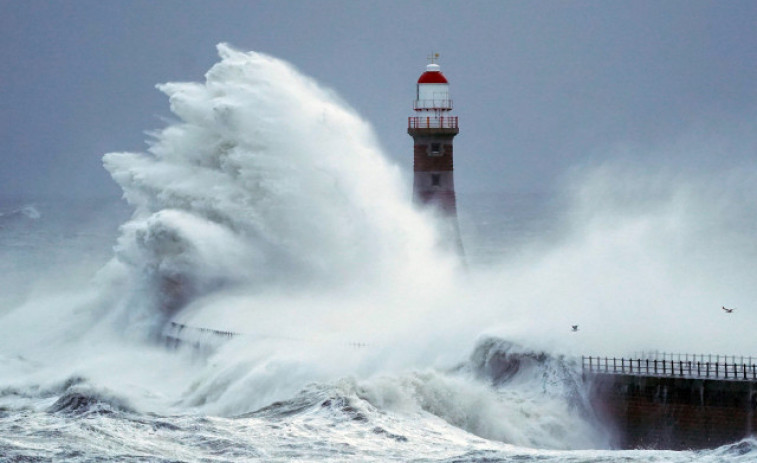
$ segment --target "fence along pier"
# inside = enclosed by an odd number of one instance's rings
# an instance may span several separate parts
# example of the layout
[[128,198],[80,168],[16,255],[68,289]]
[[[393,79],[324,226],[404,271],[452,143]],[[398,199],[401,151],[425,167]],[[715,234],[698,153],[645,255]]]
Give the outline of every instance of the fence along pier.
[[659,353],[637,353],[628,357],[583,356],[582,361],[583,376],[590,383],[592,405],[602,421],[613,430],[616,437],[615,445],[620,448],[696,449],[715,447],[737,441],[757,431],[757,422],[755,418],[757,407],[757,357],[706,354],[702,355]]
[[673,354],[662,353],[619,358],[583,356],[582,361],[582,369],[584,373],[671,377],[753,381],[757,381],[757,358],[740,356]]

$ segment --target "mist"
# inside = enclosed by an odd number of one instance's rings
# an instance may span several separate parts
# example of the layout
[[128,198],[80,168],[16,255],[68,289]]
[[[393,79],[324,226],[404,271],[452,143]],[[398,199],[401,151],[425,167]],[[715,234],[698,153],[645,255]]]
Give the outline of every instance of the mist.
[[[757,349],[748,333],[755,319],[749,303],[755,297],[752,267],[757,252],[751,237],[757,215],[752,201],[755,175],[754,168],[695,174],[680,172],[672,168],[649,170],[639,166],[610,164],[574,172],[562,203],[568,207],[554,225],[562,230],[560,234],[550,233],[545,241],[533,243],[517,257],[482,275],[483,287],[501,287],[494,297],[502,309],[499,333],[530,343],[547,343],[567,352],[601,355],[621,355],[636,351],[655,351],[722,353],[749,355]],[[728,317],[720,307],[741,307],[739,318]],[[569,333],[569,326],[579,324],[580,332]]]

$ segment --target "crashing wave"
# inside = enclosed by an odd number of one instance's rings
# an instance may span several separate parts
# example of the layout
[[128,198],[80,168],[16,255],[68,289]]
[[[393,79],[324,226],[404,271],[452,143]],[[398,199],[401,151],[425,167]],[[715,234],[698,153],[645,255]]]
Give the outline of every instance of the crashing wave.
[[370,126],[331,92],[298,73],[291,65],[260,53],[242,53],[222,44],[217,47],[222,60],[211,68],[204,83],[170,83],[157,86],[170,98],[171,110],[181,120],[153,134],[148,153],[111,153],[104,156],[104,165],[124,191],[124,196],[135,209],[133,218],[123,226],[115,255],[134,283],[131,290],[153,300],[150,304],[130,304],[142,306],[143,316],[154,316],[160,326],[194,299],[227,288],[280,288],[290,291],[344,287],[346,281],[356,285],[393,284],[411,285],[419,280],[419,270],[435,258],[435,230],[413,209],[398,170],[384,159]]
[[91,414],[107,414],[127,412],[133,412],[133,409],[122,399],[102,393],[89,390],[75,389],[67,392],[58,398],[54,404],[47,408],[47,412],[52,413],[58,413],[78,415]]
[[[608,446],[608,437],[598,426],[584,405],[579,374],[570,361],[544,353],[532,352],[501,339],[487,338],[478,343],[469,361],[457,368],[446,371],[428,370],[379,375],[366,379],[344,378],[333,383],[313,383],[289,399],[276,401],[256,411],[241,416],[274,420],[317,417],[331,423],[352,423],[377,433],[385,432],[400,439],[412,439],[392,426],[393,419],[403,422],[442,422],[451,429],[481,438],[525,447],[560,449],[600,448]],[[507,376],[500,374],[502,361],[509,364]]]

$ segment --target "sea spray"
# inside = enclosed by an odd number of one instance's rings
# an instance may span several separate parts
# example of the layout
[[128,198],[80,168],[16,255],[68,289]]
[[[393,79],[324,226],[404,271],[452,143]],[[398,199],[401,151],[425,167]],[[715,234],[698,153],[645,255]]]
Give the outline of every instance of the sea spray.
[[242,288],[248,290],[278,288],[288,294],[357,286],[360,292],[392,287],[399,293],[414,287],[434,287],[444,281],[450,261],[437,255],[435,229],[408,202],[409,195],[396,168],[383,159],[370,127],[329,91],[324,89],[286,63],[259,53],[243,53],[219,44],[220,61],[207,74],[205,83],[171,83],[158,86],[170,99],[171,109],[181,121],[154,133],[148,154],[112,153],[104,157],[105,166],[123,189],[125,198],[136,208],[133,219],[123,226],[116,257],[138,276],[138,293],[150,296],[157,325],[161,324],[193,300],[219,290]]
[[[570,413],[561,398],[546,402],[535,396],[528,403],[545,403],[542,413],[557,421],[533,424],[543,435],[515,431],[524,421],[502,421],[501,415],[512,413],[499,394],[470,375],[435,373],[402,373],[409,368],[448,367],[465,357],[489,307],[471,307],[466,280],[452,273],[455,256],[439,253],[431,218],[414,211],[398,174],[383,158],[367,125],[330,95],[280,61],[255,53],[240,53],[220,45],[222,61],[207,73],[205,84],[169,84],[158,87],[170,96],[172,110],[183,121],[154,134],[149,154],[113,154],[105,157],[106,166],[124,189],[126,198],[136,207],[135,218],[124,226],[117,256],[135,278],[142,311],[153,311],[159,325],[170,318],[183,326],[234,332],[234,338],[220,348],[182,396],[181,404],[213,414],[234,415],[294,396],[306,383],[326,384],[343,377],[368,378],[395,371],[401,389],[411,387],[417,408],[478,435],[520,444],[556,447],[588,446],[593,438],[580,431],[568,436]],[[387,406],[381,394],[372,396],[380,406]],[[549,437],[562,427],[567,435]]]
[[[455,273],[456,257],[439,253],[431,217],[414,210],[400,174],[382,157],[369,126],[333,95],[283,62],[261,54],[237,52],[221,44],[221,61],[208,72],[205,84],[175,83],[159,86],[168,96],[179,121],[155,133],[148,153],[111,153],[103,161],[135,210],[131,219],[122,225],[115,258],[100,271],[85,294],[68,299],[37,299],[12,311],[3,327],[9,350],[23,351],[39,369],[21,381],[59,382],[74,374],[126,396],[135,395],[135,406],[162,410],[170,406],[199,407],[208,413],[238,414],[292,394],[310,381],[325,381],[355,372],[366,374],[389,365],[406,366],[405,353],[393,341],[411,338],[422,345],[413,327],[424,326],[433,302],[441,300]],[[181,321],[244,334],[204,364],[192,364],[192,358],[165,349],[161,341],[162,329],[181,315]],[[344,362],[344,350],[356,345],[369,345],[375,353]],[[415,351],[406,355],[414,362],[429,355]],[[322,362],[329,357],[342,361]]]
[[[756,297],[752,266],[757,253],[751,234],[757,226],[757,211],[753,203],[755,169],[682,174],[674,169],[658,168],[654,173],[643,167],[610,163],[574,172],[563,199],[570,207],[554,218],[554,227],[561,228],[559,238],[524,249],[519,257],[501,262],[490,271],[477,273],[481,280],[474,283],[488,303],[500,305],[501,322],[493,318],[490,332],[531,347],[578,355],[621,355],[640,350],[658,350],[753,355],[757,348],[746,328],[756,321],[753,311],[743,311],[739,319],[724,316],[721,305],[741,306]],[[578,325],[578,332],[571,332],[571,325]]]

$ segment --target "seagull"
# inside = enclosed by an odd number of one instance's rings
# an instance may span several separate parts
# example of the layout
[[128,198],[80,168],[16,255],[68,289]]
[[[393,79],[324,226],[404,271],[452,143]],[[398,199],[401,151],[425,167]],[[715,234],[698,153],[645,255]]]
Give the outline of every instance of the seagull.
[[572,325],[572,330],[573,332],[577,332],[578,330],[578,325]]
[[723,306],[722,309],[723,310],[727,313],[731,313],[737,308],[733,308],[729,309]]

